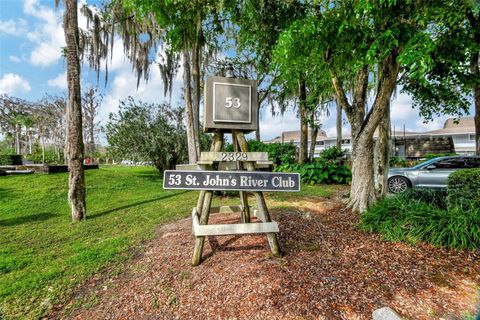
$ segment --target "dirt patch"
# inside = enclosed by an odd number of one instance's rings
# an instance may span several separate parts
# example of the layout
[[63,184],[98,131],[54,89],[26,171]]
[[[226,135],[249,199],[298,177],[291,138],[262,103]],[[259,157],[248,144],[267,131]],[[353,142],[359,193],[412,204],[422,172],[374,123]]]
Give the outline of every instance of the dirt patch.
[[[79,295],[55,314],[53,318],[98,319],[371,319],[372,310],[388,305],[408,319],[458,319],[474,312],[480,281],[480,257],[478,253],[440,249],[425,245],[412,246],[382,241],[379,236],[363,233],[357,229],[358,216],[345,209],[339,196],[331,199],[306,198],[294,203],[276,203],[272,213],[280,228],[280,240],[285,256],[279,259],[272,257],[265,236],[236,236],[208,237],[205,246],[203,263],[197,267],[189,266],[194,244],[190,219],[159,227],[157,239],[145,245],[144,254],[131,261],[121,274],[112,276],[108,272],[86,284]],[[217,214],[211,216],[210,223],[238,223],[238,214]],[[72,306],[85,297],[90,298],[69,315]]]

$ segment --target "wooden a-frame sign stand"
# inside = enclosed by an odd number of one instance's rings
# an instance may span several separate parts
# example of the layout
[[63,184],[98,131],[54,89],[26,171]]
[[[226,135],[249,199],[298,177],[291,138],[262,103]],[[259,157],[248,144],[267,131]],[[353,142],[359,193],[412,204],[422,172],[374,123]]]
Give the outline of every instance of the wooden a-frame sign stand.
[[[216,235],[243,234],[250,234],[265,233],[267,237],[269,245],[273,255],[280,258],[282,254],[277,238],[278,226],[277,222],[272,221],[262,191],[253,191],[256,200],[257,208],[255,211],[257,218],[262,222],[256,223],[251,223],[251,214],[246,192],[240,191],[240,195],[241,205],[233,207],[211,207],[213,191],[209,190],[207,191],[201,191],[198,199],[197,206],[193,209],[192,216],[193,231],[196,238],[192,261],[192,265],[196,266],[201,263],[204,244],[205,236]],[[208,222],[210,213],[223,212],[236,212],[241,211],[241,219],[243,223],[239,224],[217,225],[208,225]],[[248,145],[242,130],[232,130],[232,141],[235,152],[248,153]],[[223,148],[224,134],[226,130],[220,129],[215,131],[211,149],[212,152],[221,152]],[[218,170],[219,160],[202,158],[206,159],[196,163],[205,170]],[[256,160],[252,161],[237,161],[237,167],[240,170],[255,171]]]
[[[196,239],[192,261],[192,265],[196,266],[201,263],[204,244],[206,236],[241,234],[266,234],[271,251],[274,256],[278,257],[282,255],[277,236],[279,230],[277,222],[272,221],[264,199],[263,191],[299,191],[300,178],[298,173],[287,173],[253,172],[256,168],[271,164],[268,160],[268,154],[264,152],[248,152],[248,145],[244,134],[258,129],[258,114],[257,85],[255,80],[233,78],[229,77],[211,77],[207,79],[205,90],[204,131],[214,133],[213,141],[210,152],[202,152],[199,160],[196,164],[176,166],[178,170],[165,170],[164,175],[164,189],[177,189],[200,190],[200,194],[196,206],[192,211],[192,220],[193,232]],[[211,207],[212,198],[214,190],[239,190],[241,206],[233,206]],[[218,212],[241,212],[241,223],[208,225],[209,215]],[[254,194],[257,208],[253,213],[260,222],[251,223],[251,209],[248,203],[247,191]],[[224,140],[224,135],[231,133],[234,152],[222,152]],[[221,166],[227,167],[227,171],[218,171]]]

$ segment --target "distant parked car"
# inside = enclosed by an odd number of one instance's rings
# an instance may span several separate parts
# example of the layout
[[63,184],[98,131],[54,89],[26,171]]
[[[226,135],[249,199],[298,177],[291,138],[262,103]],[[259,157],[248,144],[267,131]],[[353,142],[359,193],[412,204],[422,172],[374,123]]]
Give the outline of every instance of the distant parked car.
[[391,193],[400,193],[405,191],[411,187],[440,188],[446,188],[447,180],[449,174],[459,169],[474,168],[480,168],[480,157],[476,156],[448,156],[434,158],[410,168],[393,168],[389,170],[388,181],[388,188]]

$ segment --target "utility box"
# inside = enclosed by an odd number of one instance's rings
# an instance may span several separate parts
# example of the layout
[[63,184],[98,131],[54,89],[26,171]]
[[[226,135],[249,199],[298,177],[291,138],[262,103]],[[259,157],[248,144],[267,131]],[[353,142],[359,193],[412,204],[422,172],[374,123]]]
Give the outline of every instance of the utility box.
[[205,88],[204,129],[205,132],[212,132],[217,129],[225,129],[240,130],[247,132],[258,130],[258,108],[257,85],[255,80],[221,77],[208,77]]

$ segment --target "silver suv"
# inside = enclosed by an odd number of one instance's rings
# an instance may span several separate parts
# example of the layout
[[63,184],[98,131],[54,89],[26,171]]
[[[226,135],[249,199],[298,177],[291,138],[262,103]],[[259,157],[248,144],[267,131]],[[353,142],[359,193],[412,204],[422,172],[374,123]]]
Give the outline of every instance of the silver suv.
[[447,180],[449,174],[459,169],[474,168],[480,168],[480,157],[476,156],[449,156],[445,157],[434,158],[419,164],[411,168],[393,168],[389,170],[388,181],[388,188],[391,193],[400,193],[405,191],[410,187],[442,188],[446,188]]

